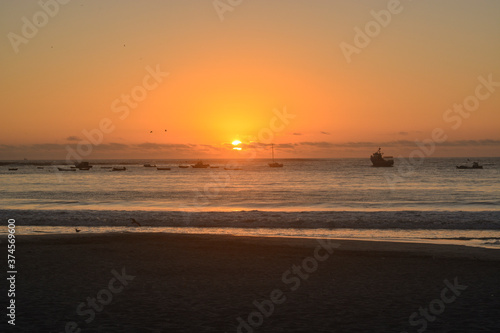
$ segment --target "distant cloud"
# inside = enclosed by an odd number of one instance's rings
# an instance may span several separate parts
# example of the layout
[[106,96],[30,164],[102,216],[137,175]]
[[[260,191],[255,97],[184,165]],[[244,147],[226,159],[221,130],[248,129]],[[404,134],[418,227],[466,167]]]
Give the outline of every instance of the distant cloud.
[[293,133],[293,135],[298,136],[302,135],[302,133]]
[[131,148],[148,149],[159,150],[180,149],[189,149],[196,145],[182,144],[163,144],[153,143],[145,142],[147,143],[143,143],[129,146]]
[[439,146],[499,146],[500,144],[500,140],[497,140],[485,139],[483,140],[464,140],[450,141],[446,141],[440,144],[436,144]]
[[335,147],[336,145],[336,144],[328,142],[300,142],[301,145],[312,146],[320,148],[328,148]]
[[322,131],[319,133],[326,135],[331,135],[331,133],[329,132]]
[[68,141],[80,141],[80,138],[76,136],[70,136],[65,139]]
[[123,150],[129,147],[128,146],[128,145],[120,143],[108,143],[110,144],[105,144],[106,148],[107,148],[115,150]]
[[[92,147],[92,158],[118,158],[122,156],[143,156],[143,154],[155,154],[172,158],[179,156],[198,156],[205,154],[204,156],[217,156],[233,149],[231,144],[216,145],[200,144],[175,144],[146,142],[130,144],[111,142]],[[355,151],[373,150],[379,147],[388,148],[392,150],[409,151],[417,147],[417,143],[412,140],[395,140],[391,141],[378,142],[362,141],[340,142],[316,141],[286,142],[275,144],[275,148],[293,151],[296,155],[313,151],[317,154],[328,154],[330,150],[337,149]],[[23,157],[40,156],[48,159],[57,158],[64,159],[67,154],[67,147],[77,150],[80,142],[72,142],[71,144],[51,143],[30,144],[22,145],[0,144],[0,155],[5,159],[12,158],[8,156]],[[500,140],[494,139],[483,139],[481,140],[464,140],[446,141],[442,143],[436,143],[436,147],[446,147],[451,149],[462,148],[472,151],[477,148],[488,148],[492,151],[497,151],[500,146]],[[256,153],[269,150],[271,143],[252,142],[240,144],[243,149],[256,149]]]
[[[382,146],[387,147],[412,147],[416,145],[416,141],[406,140],[393,140],[395,141],[377,142],[367,142],[363,141],[357,142],[345,142],[341,143],[321,142],[299,142],[298,145],[308,146],[312,146],[320,148],[331,148],[335,147],[346,148],[363,148],[378,147]],[[500,140],[485,139],[483,140],[468,140],[446,141],[442,143],[434,143],[438,146],[458,147],[463,146],[500,146]]]
[[286,144],[281,144],[275,145],[278,147],[276,148],[285,149],[294,149],[295,147],[295,145],[290,143],[284,143]]

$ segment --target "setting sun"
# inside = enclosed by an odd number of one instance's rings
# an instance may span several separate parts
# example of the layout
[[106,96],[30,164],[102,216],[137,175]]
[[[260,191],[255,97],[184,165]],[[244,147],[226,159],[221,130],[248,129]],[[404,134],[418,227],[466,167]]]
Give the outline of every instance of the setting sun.
[[232,143],[233,146],[236,146],[232,148],[234,149],[232,150],[239,150],[243,149],[240,147],[236,147],[241,144],[241,141],[237,140],[234,140]]

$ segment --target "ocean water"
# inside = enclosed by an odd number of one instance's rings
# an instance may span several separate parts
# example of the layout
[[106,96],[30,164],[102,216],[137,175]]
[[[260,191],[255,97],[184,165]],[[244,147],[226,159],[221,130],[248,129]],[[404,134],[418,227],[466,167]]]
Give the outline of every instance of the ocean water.
[[[147,161],[141,160],[89,160],[94,167],[90,171],[62,172],[57,170],[57,166],[63,166],[61,161],[21,161],[14,164],[0,166],[0,210],[3,216],[15,215],[27,226],[50,226],[129,227],[131,217],[150,227],[196,227],[288,229],[315,229],[332,230],[340,228],[355,230],[463,230],[490,230],[494,240],[500,227],[500,158],[480,158],[483,170],[459,170],[454,166],[466,163],[465,158],[429,158],[419,164],[405,159],[396,159],[393,168],[374,168],[367,159],[286,159],[279,161],[286,165],[282,168],[267,167],[268,160],[210,160],[204,161],[219,168],[195,169],[180,169],[179,164],[190,164],[196,161],[166,160]],[[168,172],[144,167],[144,162],[172,168]],[[126,166],[125,172],[111,172],[106,166]],[[17,167],[18,171],[8,171],[13,167]],[[242,170],[224,170],[237,167]]]

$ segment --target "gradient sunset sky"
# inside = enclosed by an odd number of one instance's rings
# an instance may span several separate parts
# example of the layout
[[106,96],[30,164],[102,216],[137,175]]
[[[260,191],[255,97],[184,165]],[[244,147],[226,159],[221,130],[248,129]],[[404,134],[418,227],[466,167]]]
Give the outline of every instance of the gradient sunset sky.
[[[429,142],[435,129],[440,127],[446,137],[429,156],[500,156],[500,0],[399,1],[352,0],[330,1],[326,0],[288,1],[249,0],[217,1],[208,0],[90,1],[73,0],[55,7],[53,1],[45,1],[52,16],[39,13],[43,10],[38,1],[0,1],[1,62],[0,93],[0,159],[65,159],[69,147],[87,145],[85,131],[95,134],[88,158],[241,158],[252,147],[274,143],[278,157],[367,157],[381,145],[387,154],[407,156],[418,147],[414,140]],[[141,100],[125,102],[124,96],[133,93]],[[234,150],[231,144],[235,140],[241,141],[242,150]],[[96,134],[104,118],[108,131]],[[270,157],[269,150],[260,149],[257,157]],[[452,108],[465,102],[463,112]],[[368,27],[368,36],[355,37]],[[290,114],[284,122],[276,114]],[[159,71],[155,80],[150,74]]]

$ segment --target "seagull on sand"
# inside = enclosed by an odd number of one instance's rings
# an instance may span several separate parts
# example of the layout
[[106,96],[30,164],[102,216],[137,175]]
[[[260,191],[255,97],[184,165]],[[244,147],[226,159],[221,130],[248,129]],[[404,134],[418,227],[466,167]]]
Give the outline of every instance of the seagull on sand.
[[135,224],[138,226],[140,226],[142,225],[133,218],[131,218],[132,222],[130,223]]

